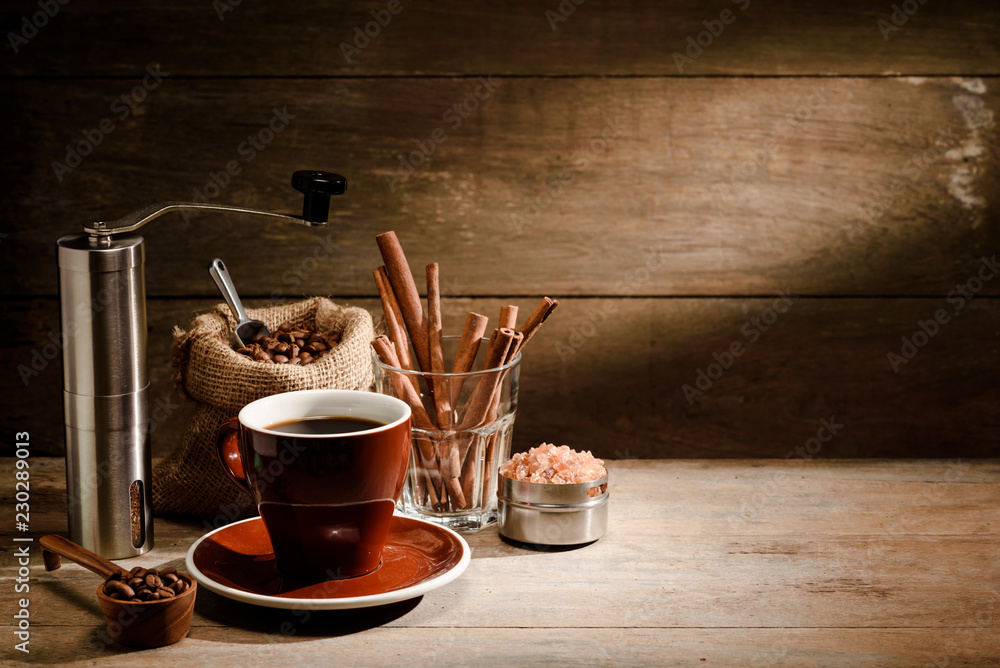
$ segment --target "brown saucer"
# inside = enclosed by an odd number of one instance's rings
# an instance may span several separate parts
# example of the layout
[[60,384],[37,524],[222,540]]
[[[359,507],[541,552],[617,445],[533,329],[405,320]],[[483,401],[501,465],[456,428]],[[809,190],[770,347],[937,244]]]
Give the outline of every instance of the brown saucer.
[[375,606],[410,599],[449,583],[458,577],[468,565],[471,554],[466,541],[452,530],[426,521],[400,516],[393,516],[380,567],[370,574],[349,579],[320,582],[307,582],[278,573],[270,540],[262,520],[258,517],[227,525],[202,537],[189,548],[186,560],[188,571],[205,588],[228,598],[267,607],[302,609],[343,609]]

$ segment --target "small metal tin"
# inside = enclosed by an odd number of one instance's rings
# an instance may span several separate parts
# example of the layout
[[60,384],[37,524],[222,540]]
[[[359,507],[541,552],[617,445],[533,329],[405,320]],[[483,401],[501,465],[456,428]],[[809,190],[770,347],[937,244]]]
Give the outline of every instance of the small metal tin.
[[[535,483],[514,480],[499,474],[498,496],[499,518],[499,530],[502,535],[510,539],[526,543],[549,545],[573,545],[595,541],[605,535],[607,528],[608,498],[608,475],[598,480],[584,483],[566,484]],[[600,489],[600,493],[594,497],[588,496],[588,491],[596,487]]]

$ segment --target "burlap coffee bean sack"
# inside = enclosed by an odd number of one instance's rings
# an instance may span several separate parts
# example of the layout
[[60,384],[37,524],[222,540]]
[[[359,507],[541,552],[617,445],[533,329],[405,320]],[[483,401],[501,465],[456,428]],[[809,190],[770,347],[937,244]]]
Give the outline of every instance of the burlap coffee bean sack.
[[178,389],[197,404],[180,445],[153,470],[153,503],[156,514],[230,520],[257,513],[247,496],[224,473],[216,456],[215,433],[221,422],[237,415],[243,406],[259,398],[293,390],[316,389],[371,390],[373,383],[370,342],[374,337],[371,315],[362,308],[337,305],[327,298],[316,297],[298,303],[248,310],[249,318],[261,320],[274,332],[281,323],[288,321],[296,326],[313,320],[320,335],[339,331],[342,340],[330,352],[309,365],[271,364],[257,362],[235,352],[230,345],[236,321],[227,305],[221,304],[213,312],[196,317],[188,331],[174,329],[173,362]]

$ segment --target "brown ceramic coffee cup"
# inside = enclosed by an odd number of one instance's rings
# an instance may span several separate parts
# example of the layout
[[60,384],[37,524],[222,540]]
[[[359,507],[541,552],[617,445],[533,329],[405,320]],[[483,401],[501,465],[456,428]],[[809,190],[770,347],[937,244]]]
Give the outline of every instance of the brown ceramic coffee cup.
[[246,405],[236,417],[221,424],[216,435],[217,450],[224,470],[256,503],[272,543],[278,570],[285,575],[311,580],[341,579],[369,574],[379,566],[393,512],[405,479],[410,451],[411,413],[406,403],[387,395],[347,390],[304,390],[269,396]]

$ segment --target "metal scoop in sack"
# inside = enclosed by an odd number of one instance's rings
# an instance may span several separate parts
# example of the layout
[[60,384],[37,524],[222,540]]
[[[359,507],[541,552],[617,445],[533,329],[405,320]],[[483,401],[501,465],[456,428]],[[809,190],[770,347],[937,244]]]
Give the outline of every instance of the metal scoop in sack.
[[234,344],[242,348],[270,335],[270,331],[262,321],[250,319],[243,307],[234,285],[226,267],[220,258],[214,258],[209,266],[209,272],[219,289],[226,302],[237,319],[234,335]]

